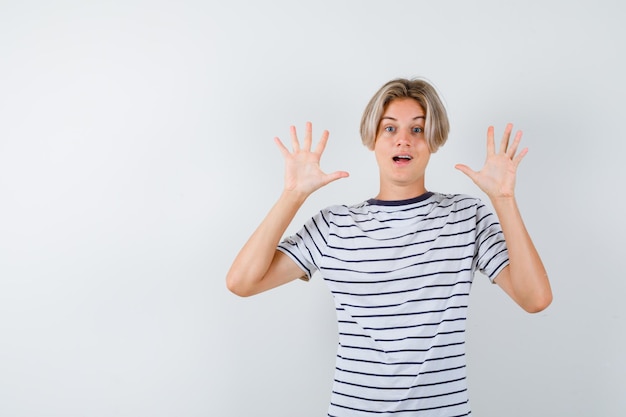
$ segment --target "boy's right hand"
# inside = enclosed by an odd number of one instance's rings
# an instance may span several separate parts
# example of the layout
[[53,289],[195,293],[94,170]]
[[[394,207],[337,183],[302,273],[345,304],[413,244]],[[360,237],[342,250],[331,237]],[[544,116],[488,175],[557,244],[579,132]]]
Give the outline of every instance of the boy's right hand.
[[301,148],[297,135],[295,126],[290,127],[291,140],[293,152],[289,151],[278,137],[275,137],[275,141],[285,159],[285,191],[294,192],[305,198],[318,189],[337,179],[344,178],[349,176],[348,172],[342,171],[338,171],[328,174],[324,173],[320,167],[320,160],[323,153],[330,133],[325,129],[314,151],[311,150],[312,144],[312,125],[310,121],[306,123],[304,140]]

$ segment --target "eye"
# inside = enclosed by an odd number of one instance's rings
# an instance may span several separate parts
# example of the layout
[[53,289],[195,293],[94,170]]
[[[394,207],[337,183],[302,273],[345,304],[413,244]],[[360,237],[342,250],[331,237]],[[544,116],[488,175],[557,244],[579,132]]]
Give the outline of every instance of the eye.
[[423,128],[419,127],[414,127],[412,130],[413,133],[423,133]]
[[384,127],[384,129],[386,132],[394,132],[395,130],[396,129],[392,126],[388,126]]

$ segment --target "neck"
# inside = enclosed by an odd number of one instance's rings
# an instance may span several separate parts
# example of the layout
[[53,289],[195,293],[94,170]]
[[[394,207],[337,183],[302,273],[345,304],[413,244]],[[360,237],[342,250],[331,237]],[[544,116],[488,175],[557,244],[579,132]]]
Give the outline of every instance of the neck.
[[378,194],[375,198],[379,200],[394,201],[411,199],[412,198],[417,197],[427,192],[423,182],[418,183],[410,185],[389,185],[383,186],[381,183],[380,189]]

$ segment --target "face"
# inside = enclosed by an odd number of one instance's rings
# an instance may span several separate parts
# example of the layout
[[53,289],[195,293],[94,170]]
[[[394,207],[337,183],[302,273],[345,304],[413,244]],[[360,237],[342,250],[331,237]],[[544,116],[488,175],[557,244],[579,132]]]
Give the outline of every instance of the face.
[[417,196],[425,192],[424,179],[425,172],[431,153],[424,135],[425,119],[425,113],[422,107],[416,100],[409,98],[396,99],[389,103],[379,123],[374,150],[380,173],[380,190],[379,199],[403,199]]

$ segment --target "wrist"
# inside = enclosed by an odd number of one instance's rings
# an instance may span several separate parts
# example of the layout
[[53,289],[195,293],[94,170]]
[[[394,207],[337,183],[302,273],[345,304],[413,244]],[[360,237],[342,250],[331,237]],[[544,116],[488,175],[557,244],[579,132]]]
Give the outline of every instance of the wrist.
[[490,200],[495,210],[498,215],[508,212],[514,211],[514,212],[518,211],[517,204],[515,197],[511,195],[512,196],[506,196],[490,197]]
[[515,202],[515,197],[512,193],[511,195],[507,195],[489,196],[490,199],[492,203],[497,204],[495,203],[508,204]]
[[302,205],[307,198],[309,194],[301,191],[296,190],[284,189],[280,197],[280,199],[286,202],[293,204]]

